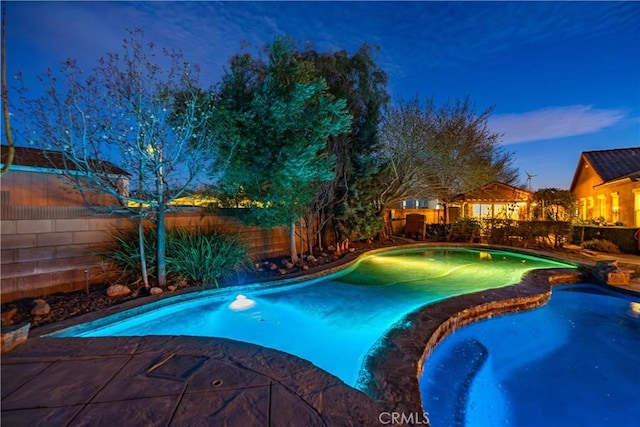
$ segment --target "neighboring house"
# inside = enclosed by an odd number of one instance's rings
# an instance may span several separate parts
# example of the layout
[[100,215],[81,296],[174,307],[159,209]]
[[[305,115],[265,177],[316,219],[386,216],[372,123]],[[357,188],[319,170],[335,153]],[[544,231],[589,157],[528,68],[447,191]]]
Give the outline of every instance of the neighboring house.
[[602,219],[608,223],[622,223],[627,226],[640,227],[640,147],[592,151],[582,152],[571,185],[570,190],[577,202],[578,212],[578,217],[583,220]]
[[453,198],[452,202],[460,206],[460,216],[481,219],[502,219],[525,220],[530,219],[530,211],[529,206],[533,198],[533,193],[510,185],[494,181],[484,185],[470,192],[458,195]]
[[[65,163],[62,153],[27,147],[15,147],[14,158],[8,173],[1,177],[2,191],[1,205],[18,206],[71,206],[75,207],[87,205],[79,191],[74,188],[69,181],[64,179],[62,174],[65,169]],[[129,174],[125,171],[108,162],[100,162],[101,168],[114,175],[118,190],[122,193],[127,193]],[[117,199],[101,194],[87,194],[92,205],[105,206],[113,206],[118,204]],[[1,145],[1,161],[3,165],[8,154],[8,146]],[[67,168],[73,173],[73,169],[69,164]]]

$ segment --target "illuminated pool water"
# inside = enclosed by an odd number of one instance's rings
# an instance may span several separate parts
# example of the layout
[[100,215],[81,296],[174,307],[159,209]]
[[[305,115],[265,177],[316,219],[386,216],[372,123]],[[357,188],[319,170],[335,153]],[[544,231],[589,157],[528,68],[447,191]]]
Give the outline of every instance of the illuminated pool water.
[[541,308],[522,313],[505,315],[465,326],[446,338],[437,346],[425,365],[420,380],[422,400],[432,426],[496,426],[510,425],[526,427],[553,426],[637,426],[640,414],[640,308],[634,304],[640,297],[613,291],[594,285],[580,284],[553,288],[551,301]]
[[[573,267],[559,262],[501,251],[460,248],[422,248],[390,251],[364,257],[354,266],[332,275],[294,285],[270,289],[250,288],[237,288],[201,293],[199,297],[155,309],[142,314],[124,312],[98,321],[64,330],[54,336],[77,337],[167,335],[184,335],[222,337],[253,343],[287,352],[308,360],[340,378],[349,385],[356,386],[363,359],[385,332],[409,313],[424,305],[454,296],[518,283],[525,272],[540,268]],[[239,293],[255,305],[243,310],[234,310],[231,306]]]

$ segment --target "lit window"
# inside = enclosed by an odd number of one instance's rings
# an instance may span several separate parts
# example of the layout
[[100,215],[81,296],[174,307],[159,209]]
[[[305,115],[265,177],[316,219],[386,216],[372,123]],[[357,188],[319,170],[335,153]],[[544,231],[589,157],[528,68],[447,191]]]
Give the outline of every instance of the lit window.
[[614,223],[619,222],[619,193],[616,192],[611,194],[612,204],[612,220]]
[[598,218],[606,218],[607,216],[605,195],[599,195],[597,196],[598,202],[597,210],[598,214],[597,213]]

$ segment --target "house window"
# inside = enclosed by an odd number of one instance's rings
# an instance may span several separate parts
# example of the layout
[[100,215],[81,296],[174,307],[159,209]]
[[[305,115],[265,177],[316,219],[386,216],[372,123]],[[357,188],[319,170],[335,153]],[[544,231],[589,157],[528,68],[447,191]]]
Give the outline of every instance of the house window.
[[619,222],[619,192],[615,192],[611,194],[612,212],[612,222],[616,223]]
[[489,204],[473,204],[472,207],[472,217],[479,218],[486,217],[484,218],[491,217],[491,205]]
[[605,195],[598,195],[597,197],[598,201],[597,208],[597,217],[600,218],[607,218],[606,203]]
[[593,219],[594,217],[594,200],[592,196],[589,196],[587,199],[587,214],[585,219]]
[[582,220],[586,220],[587,218],[587,202],[586,198],[581,198],[580,201],[580,207],[579,218]]

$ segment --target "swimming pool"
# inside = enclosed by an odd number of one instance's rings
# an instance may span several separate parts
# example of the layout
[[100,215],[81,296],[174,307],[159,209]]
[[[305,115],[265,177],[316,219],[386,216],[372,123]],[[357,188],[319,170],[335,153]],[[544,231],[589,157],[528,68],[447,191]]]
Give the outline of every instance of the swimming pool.
[[634,302],[640,301],[640,297],[589,284],[556,286],[547,305],[524,313],[510,314],[482,321],[463,327],[447,337],[436,347],[425,364],[420,379],[422,401],[432,426],[486,426],[490,425],[543,426],[575,426],[586,425],[609,426],[636,426],[640,417],[640,312]]
[[[388,329],[402,321],[405,315],[425,305],[453,296],[511,285],[519,282],[524,273],[539,268],[574,268],[568,264],[526,255],[496,250],[448,247],[444,248],[423,247],[382,252],[364,256],[354,266],[332,275],[294,285],[271,289],[256,287],[203,292],[196,296],[187,295],[188,300],[176,299],[175,304],[147,307],[144,313],[126,312],[64,330],[52,336],[61,337],[137,336],[152,335],[188,335],[230,338],[277,349],[298,356],[335,375],[351,386],[357,387],[360,371],[366,356]],[[233,309],[238,293],[255,305],[243,309]]]

